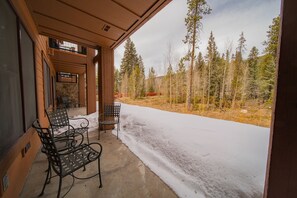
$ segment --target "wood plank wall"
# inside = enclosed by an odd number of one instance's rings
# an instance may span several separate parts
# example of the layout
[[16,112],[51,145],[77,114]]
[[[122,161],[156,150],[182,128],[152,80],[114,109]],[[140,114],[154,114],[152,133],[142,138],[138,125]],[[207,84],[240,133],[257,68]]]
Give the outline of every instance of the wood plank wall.
[[[0,163],[0,179],[7,173],[9,180],[9,184],[8,188],[4,193],[2,190],[2,182],[1,185],[0,192],[0,196],[4,198],[19,197],[21,192],[28,173],[30,169],[41,144],[38,136],[36,132],[31,128],[21,137],[16,142],[2,159]],[[44,112],[43,75],[43,63],[42,59],[44,58],[50,66],[51,73],[54,77],[55,71],[52,63],[49,56],[47,54],[47,46],[48,38],[43,36],[39,35],[28,9],[24,1],[16,0],[9,0],[12,6],[21,20],[24,26],[33,40],[35,47],[35,58],[36,80],[38,116],[42,125],[47,127],[48,123]],[[21,152],[21,151],[25,146],[30,141],[31,147],[23,158]]]

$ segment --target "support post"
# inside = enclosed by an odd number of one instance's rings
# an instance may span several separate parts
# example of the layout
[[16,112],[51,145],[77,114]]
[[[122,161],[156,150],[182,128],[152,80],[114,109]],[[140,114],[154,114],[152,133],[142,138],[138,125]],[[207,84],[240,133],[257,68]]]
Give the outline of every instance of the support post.
[[[114,51],[113,49],[105,48],[100,48],[99,53],[96,58],[97,61],[98,59],[98,87],[99,107],[99,114],[103,113],[103,110],[104,104],[110,104],[114,102]],[[106,129],[109,129],[109,127],[110,126],[106,126]]]
[[90,48],[87,48],[87,64],[86,68],[87,88],[87,114],[90,114],[96,112],[96,70],[94,62],[93,64],[93,59],[95,56],[95,50]]
[[85,75],[83,74],[79,74],[79,82],[78,80],[79,84],[79,105],[80,107],[84,107],[86,106],[86,102],[85,98],[86,90]]
[[296,18],[297,2],[294,0],[283,0],[282,4],[281,29],[278,62],[278,72],[275,99],[275,105],[273,110],[268,160],[267,167],[265,190],[264,197],[267,198],[277,198],[281,197],[290,198],[296,197],[297,193],[297,124],[297,82],[296,78],[297,74],[297,36],[297,16]]

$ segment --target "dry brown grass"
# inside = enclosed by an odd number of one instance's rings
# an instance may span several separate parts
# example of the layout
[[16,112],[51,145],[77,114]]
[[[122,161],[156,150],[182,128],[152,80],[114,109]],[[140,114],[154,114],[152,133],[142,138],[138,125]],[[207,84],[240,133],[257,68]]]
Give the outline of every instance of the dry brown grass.
[[250,106],[244,109],[236,108],[238,109],[222,109],[204,110],[200,108],[200,110],[186,111],[186,104],[174,104],[170,105],[164,96],[153,96],[151,97],[147,97],[140,99],[135,100],[125,97],[116,100],[124,103],[142,106],[150,107],[163,110],[182,113],[193,114],[207,117],[220,119],[233,121],[250,124],[266,127],[270,127],[271,115],[271,109],[263,107],[255,106]]

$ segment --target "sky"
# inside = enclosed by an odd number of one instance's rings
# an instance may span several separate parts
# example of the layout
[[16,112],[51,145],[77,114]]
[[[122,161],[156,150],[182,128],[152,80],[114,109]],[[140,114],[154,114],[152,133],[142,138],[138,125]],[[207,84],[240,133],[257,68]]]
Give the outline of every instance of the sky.
[[[262,54],[264,48],[263,43],[266,39],[267,32],[273,18],[279,15],[280,11],[281,0],[208,0],[207,2],[210,6],[212,10],[211,14],[204,16],[202,21],[203,27],[200,33],[197,52],[201,52],[205,56],[208,39],[211,31],[213,32],[219,53],[224,53],[230,45],[234,54],[236,48],[238,39],[241,32],[243,32],[246,39],[246,51],[244,55],[246,57],[253,46],[256,46]],[[173,0],[164,8],[130,37],[134,43],[138,54],[142,56],[147,75],[150,67],[154,67],[157,75],[163,75],[166,71],[166,57],[168,53],[169,46],[171,46],[173,66],[174,70],[177,68],[178,60],[185,55],[188,50],[188,45],[183,43],[186,33],[186,28],[184,20],[187,13],[187,7],[186,0]],[[119,69],[124,52],[124,43],[115,49],[115,67]]]

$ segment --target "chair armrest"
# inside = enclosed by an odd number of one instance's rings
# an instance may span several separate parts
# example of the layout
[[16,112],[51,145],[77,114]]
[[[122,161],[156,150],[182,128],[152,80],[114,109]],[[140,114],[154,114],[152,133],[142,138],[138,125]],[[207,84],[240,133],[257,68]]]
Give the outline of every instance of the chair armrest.
[[[72,154],[80,150],[81,150],[86,147],[89,147],[96,152],[100,154],[98,155],[101,156],[102,150],[102,145],[99,143],[92,143],[88,144],[84,144],[78,147],[76,147],[72,150],[68,151],[70,152],[61,153],[60,155],[67,155]],[[97,151],[90,146],[94,145],[99,146],[100,150],[101,151]]]
[[83,128],[85,128],[89,126],[89,122],[88,119],[84,118],[69,118],[69,120],[84,120],[82,121],[84,122],[80,123],[80,127]]
[[83,135],[80,133],[75,131],[77,130],[70,124],[67,125],[56,125],[59,126],[66,127],[68,128],[63,130],[65,131],[61,132],[60,130],[61,133],[55,136],[55,138],[58,137],[74,137],[79,135],[82,136],[83,139]]

